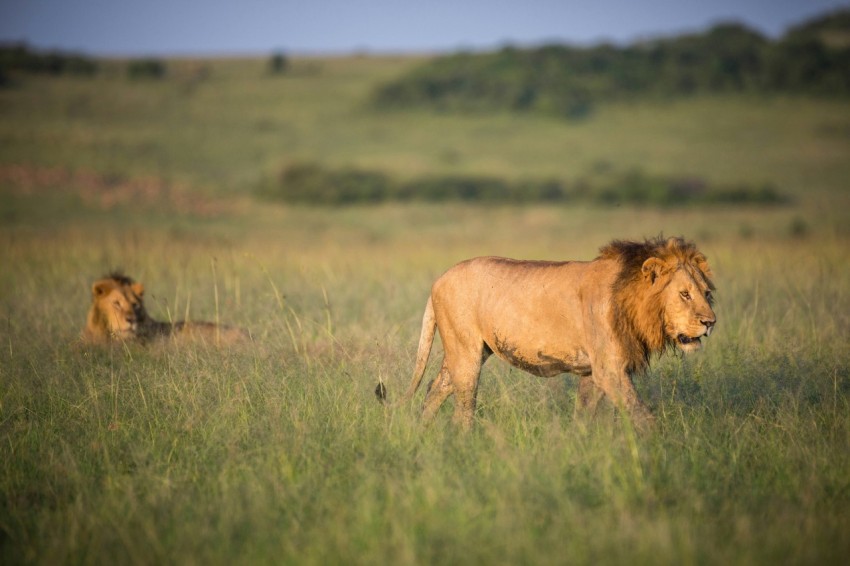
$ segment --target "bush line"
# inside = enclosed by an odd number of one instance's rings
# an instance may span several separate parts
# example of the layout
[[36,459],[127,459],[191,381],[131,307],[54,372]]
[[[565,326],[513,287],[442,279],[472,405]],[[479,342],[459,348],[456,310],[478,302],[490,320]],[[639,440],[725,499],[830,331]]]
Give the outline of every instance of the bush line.
[[389,202],[459,202],[504,204],[558,203],[579,202],[604,205],[623,204],[666,207],[696,204],[740,204],[775,205],[788,203],[790,199],[771,185],[711,185],[699,178],[679,176],[666,177],[649,175],[639,170],[633,170],[620,174],[609,175],[603,180],[579,180],[571,182],[557,179],[538,179],[528,178],[514,181],[487,175],[430,175],[401,182],[382,172],[355,168],[330,169],[316,163],[295,163],[283,169],[277,181],[266,185],[259,192],[264,198],[290,203],[335,206]]

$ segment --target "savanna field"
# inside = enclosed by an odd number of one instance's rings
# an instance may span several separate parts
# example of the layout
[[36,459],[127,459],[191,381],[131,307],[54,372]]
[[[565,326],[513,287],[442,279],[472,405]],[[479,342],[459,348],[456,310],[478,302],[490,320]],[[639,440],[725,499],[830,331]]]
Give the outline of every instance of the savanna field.
[[[115,60],[95,77],[28,77],[0,90],[0,562],[48,564],[350,564],[845,564],[850,556],[850,110],[845,99],[763,94],[713,95],[604,102],[582,120],[509,113],[382,112],[367,102],[376,88],[421,63],[421,58],[364,57],[293,59],[285,75],[269,75],[264,59],[171,61],[164,80],[130,80]],[[396,399],[408,384],[430,282],[454,263],[479,254],[541,259],[591,259],[610,239],[640,239],[660,234],[688,236],[707,255],[715,275],[717,327],[700,352],[686,358],[670,352],[656,359],[635,384],[658,418],[656,429],[641,435],[610,408],[589,421],[574,416],[576,378],[537,379],[492,358],[483,368],[474,430],[464,436],[451,422],[451,400],[427,429],[417,421],[422,391],[411,406],[387,411],[373,397],[379,379]],[[413,201],[335,206],[290,205],[268,196],[287,166],[301,163],[381,172],[401,181],[431,175],[579,179],[638,169],[648,175],[694,177],[719,185],[773,186],[786,198],[780,203],[630,205],[582,200],[519,205]],[[191,343],[93,347],[80,343],[93,280],[117,268],[145,284],[147,309],[158,320],[211,320],[250,328],[252,342],[227,348]],[[442,348],[437,341],[425,380],[433,378]]]

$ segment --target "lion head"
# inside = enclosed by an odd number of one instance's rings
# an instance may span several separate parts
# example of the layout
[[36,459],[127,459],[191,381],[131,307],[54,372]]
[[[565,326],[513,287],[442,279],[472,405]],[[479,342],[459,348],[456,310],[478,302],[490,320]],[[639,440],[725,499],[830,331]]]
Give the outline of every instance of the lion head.
[[87,340],[93,342],[103,342],[112,339],[131,339],[136,337],[139,327],[147,318],[143,302],[144,286],[136,282],[120,273],[113,273],[94,282],[91,289],[92,295],[92,301],[87,318],[87,324],[84,334]]
[[633,369],[646,365],[649,355],[673,344],[687,354],[701,348],[701,338],[710,334],[716,322],[716,317],[712,307],[712,292],[715,288],[706,258],[692,243],[680,238],[656,238],[642,243],[614,241],[601,249],[601,257],[620,260],[622,268],[614,285],[612,317]]

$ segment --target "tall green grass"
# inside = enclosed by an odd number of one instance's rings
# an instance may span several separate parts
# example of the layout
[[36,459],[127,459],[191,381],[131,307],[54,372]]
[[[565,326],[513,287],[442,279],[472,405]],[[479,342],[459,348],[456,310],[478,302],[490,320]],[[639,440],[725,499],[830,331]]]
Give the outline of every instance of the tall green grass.
[[[690,224],[693,232],[710,231],[722,212],[682,219],[649,211],[612,211],[604,216],[623,231],[581,225],[587,210],[388,207],[327,212],[259,215],[246,233],[243,219],[195,221],[191,233],[175,232],[174,225],[128,226],[108,240],[95,242],[111,218],[85,228],[72,221],[36,236],[21,229],[4,230],[2,261],[17,267],[0,275],[3,319],[0,327],[0,432],[5,456],[0,467],[2,554],[5,562],[179,562],[244,563],[621,562],[839,563],[846,556],[849,502],[850,360],[844,341],[849,313],[847,246],[816,227],[808,239],[796,239],[775,219],[773,232],[757,224],[758,239],[720,232],[700,243],[717,272],[719,325],[703,352],[691,357],[663,356],[637,385],[658,416],[658,429],[639,437],[610,409],[591,421],[574,418],[574,382],[569,376],[542,381],[493,360],[484,369],[474,432],[459,436],[447,407],[430,428],[420,427],[416,405],[387,412],[371,395],[380,377],[397,397],[409,379],[421,313],[431,279],[461,256],[497,251],[530,257],[590,258],[604,239]],[[214,318],[217,286],[220,320],[251,327],[256,341],[226,351],[194,345],[84,347],[74,342],[84,322],[90,280],[118,260],[147,286],[149,308],[155,317]]]
[[[141,84],[107,71],[92,80],[37,80],[0,93],[0,163],[29,172],[0,178],[0,561],[6,563],[594,563],[844,563],[850,526],[850,353],[846,345],[850,308],[845,108],[801,99],[696,99],[667,106],[608,106],[580,126],[505,116],[454,119],[413,114],[378,117],[360,106],[373,86],[416,63],[410,59],[354,59],[293,61],[286,77],[268,77],[263,61],[210,61],[210,74],[198,84],[182,78],[181,62],[169,62],[169,79]],[[640,437],[609,408],[593,420],[575,419],[573,378],[536,379],[493,360],[484,367],[474,431],[458,436],[448,405],[428,429],[419,425],[417,404],[387,412],[372,396],[379,378],[398,397],[410,377],[423,306],[432,280],[459,259],[488,254],[544,259],[591,259],[612,238],[638,238],[662,233],[694,238],[716,272],[718,326],[702,352],[690,357],[662,356],[638,382],[639,392],[658,415],[658,428]],[[796,197],[789,208],[666,209],[578,206],[383,205],[326,210],[255,202],[245,195],[292,160],[379,169],[402,179],[428,175],[562,176],[639,166],[653,176],[689,172],[719,183],[775,183]],[[224,350],[189,344],[95,348],[79,344],[93,279],[118,267],[145,284],[148,309],[158,319],[218,320],[252,329],[253,342]],[[162,188],[152,199],[139,192],[107,205],[89,191],[126,190],[137,184]]]

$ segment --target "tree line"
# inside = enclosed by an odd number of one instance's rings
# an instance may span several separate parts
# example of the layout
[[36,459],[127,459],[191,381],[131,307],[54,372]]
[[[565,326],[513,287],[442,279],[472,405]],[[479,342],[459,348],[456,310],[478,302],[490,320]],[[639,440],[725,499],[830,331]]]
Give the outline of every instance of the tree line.
[[12,73],[19,72],[33,74],[60,75],[74,75],[91,76],[97,74],[99,66],[96,60],[79,53],[73,53],[57,51],[42,52],[33,50],[24,43],[0,44],[0,82],[8,81]]
[[[14,75],[80,76],[96,76],[101,70],[101,65],[98,59],[81,53],[56,50],[45,51],[33,48],[22,42],[0,44],[0,86],[11,84]],[[168,65],[166,60],[154,57],[130,58],[125,64],[125,72],[128,77],[134,79],[162,79],[168,75]],[[283,52],[274,51],[267,61],[267,72],[272,75],[283,75],[288,72],[290,65],[289,59]]]
[[[32,48],[25,43],[0,44],[0,83],[8,83],[15,74],[57,76],[80,76],[89,77],[97,75],[101,70],[101,62],[96,58],[79,53],[56,50],[44,51]],[[126,75],[131,78],[161,78],[166,75],[167,63],[161,59],[149,57],[130,59],[126,64]]]
[[850,95],[850,10],[843,10],[807,22],[791,29],[780,39],[773,41],[754,30],[737,23],[719,24],[702,33],[645,41],[622,47],[606,44],[586,48],[555,44],[525,49],[507,46],[495,52],[481,53],[462,52],[435,58],[402,77],[379,87],[371,100],[379,108],[427,108],[444,111],[533,111],[576,118],[588,114],[596,102],[647,96],[669,97],[703,93],[774,92],[837,96]]

